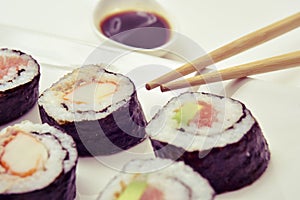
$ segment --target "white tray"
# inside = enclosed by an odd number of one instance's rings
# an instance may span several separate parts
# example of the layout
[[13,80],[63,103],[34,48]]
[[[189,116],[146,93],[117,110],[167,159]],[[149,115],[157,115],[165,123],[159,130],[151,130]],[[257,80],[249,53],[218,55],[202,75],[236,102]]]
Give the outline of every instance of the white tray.
[[[251,200],[255,199],[274,200],[284,200],[295,199],[298,195],[298,180],[300,180],[300,159],[298,155],[300,148],[298,142],[300,138],[299,130],[300,108],[300,88],[292,87],[286,87],[268,82],[248,78],[237,81],[230,81],[224,85],[220,83],[209,87],[205,86],[200,88],[201,91],[210,91],[229,96],[242,101],[252,112],[260,124],[270,146],[271,154],[271,161],[269,167],[262,177],[251,185],[234,192],[218,195],[215,200]],[[62,38],[24,30],[17,30],[13,27],[2,26],[0,30],[0,42],[3,47],[16,48],[31,54],[41,63],[41,75],[40,90],[42,91],[65,74],[81,64],[106,62],[115,66],[110,69],[122,73],[131,77],[137,86],[139,98],[148,121],[154,114],[168,99],[182,91],[171,93],[160,93],[158,89],[151,91],[146,91],[143,86],[145,82],[181,64],[177,62],[140,54],[126,52],[106,47],[100,47],[95,51],[95,47]],[[128,151],[109,156],[93,158],[79,158],[77,174],[77,200],[85,200],[94,199],[105,185],[118,171],[124,163],[133,158],[154,157],[147,139],[146,141]],[[40,123],[37,105],[31,111],[22,117],[0,128],[25,120],[29,120]]]

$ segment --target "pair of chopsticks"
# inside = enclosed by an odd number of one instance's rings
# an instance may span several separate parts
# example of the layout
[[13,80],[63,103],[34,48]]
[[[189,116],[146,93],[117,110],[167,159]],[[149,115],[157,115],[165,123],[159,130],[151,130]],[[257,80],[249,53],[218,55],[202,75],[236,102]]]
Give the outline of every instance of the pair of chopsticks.
[[279,36],[300,26],[300,12],[293,15],[272,24],[249,34],[229,43],[205,55],[200,57],[195,60],[180,67],[146,84],[146,88],[149,90],[160,86],[162,92],[166,91],[199,85],[209,83],[243,77],[263,73],[300,66],[300,51],[297,51],[245,64],[232,67],[218,71],[211,72],[206,74],[194,76],[194,77],[178,81],[172,81],[196,71],[200,72],[204,68],[218,62],[242,52]]

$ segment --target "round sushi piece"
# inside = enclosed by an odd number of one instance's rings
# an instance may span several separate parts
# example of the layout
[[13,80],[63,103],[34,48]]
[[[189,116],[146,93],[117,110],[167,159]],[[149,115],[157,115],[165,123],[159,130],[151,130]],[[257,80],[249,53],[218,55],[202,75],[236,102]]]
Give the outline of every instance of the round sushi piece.
[[212,200],[216,194],[206,179],[202,177],[190,167],[181,162],[177,162],[167,159],[155,158],[157,159],[135,160],[131,161],[124,167],[123,172],[114,177],[108,184],[99,196],[97,200],[172,200]]
[[75,181],[75,173],[77,161],[77,152],[73,138],[57,129],[46,124],[34,124],[28,121],[22,123],[7,127],[0,132],[0,200],[20,200],[51,199],[56,199],[73,200],[76,194]]
[[232,99],[205,93],[185,93],[172,99],[154,116],[147,126],[146,131],[149,136],[156,155],[159,157],[182,161],[189,165],[196,171],[209,180],[216,193],[221,193],[236,190],[252,183],[261,176],[266,169],[270,159],[270,154],[268,145],[257,122],[248,109],[241,102]]
[[89,65],[76,69],[62,78],[50,88],[46,90],[40,95],[38,103],[42,121],[61,129],[73,137],[77,145],[78,151],[80,156],[88,156],[107,155],[122,151],[134,146],[144,140],[146,121],[140,104],[138,100],[134,84],[131,80],[123,75],[106,71],[101,66]]
[[0,125],[11,121],[23,115],[33,107],[37,101],[38,97],[39,82],[40,76],[40,67],[36,60],[34,60],[31,56],[24,53],[20,51],[7,49],[0,49]]

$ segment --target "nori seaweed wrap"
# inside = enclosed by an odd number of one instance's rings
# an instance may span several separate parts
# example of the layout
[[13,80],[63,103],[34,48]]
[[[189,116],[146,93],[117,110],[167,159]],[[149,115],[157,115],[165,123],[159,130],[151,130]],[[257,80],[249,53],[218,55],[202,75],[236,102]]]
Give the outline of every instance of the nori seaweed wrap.
[[47,199],[56,199],[71,200],[75,199],[76,193],[76,184],[75,186],[76,176],[77,152],[73,138],[57,129],[46,124],[34,124],[28,121],[8,127],[0,132],[0,200],[24,200]]
[[156,156],[163,158],[167,158],[179,161],[183,161],[204,177],[208,179],[216,193],[222,193],[239,189],[252,183],[261,176],[266,169],[270,159],[270,154],[267,143],[257,122],[245,105],[238,101],[229,98],[203,93],[184,93],[177,98],[173,98],[163,109],[159,111],[149,123],[146,129],[147,133],[150,137]]
[[0,49],[0,125],[4,124],[18,118],[24,114],[32,108],[35,104],[37,102],[39,91],[40,67],[36,60],[35,60],[30,56],[20,51],[7,49]]
[[74,138],[80,156],[88,156],[107,155],[126,150],[136,145],[144,140],[146,122],[142,108],[138,100],[134,84],[130,79],[122,75],[106,71],[101,66],[93,65],[89,65],[76,69],[62,78],[50,88],[44,91],[39,98],[39,108],[42,121],[63,130]]
[[173,160],[167,159],[154,158],[154,159],[133,160],[127,163],[119,174],[114,177],[101,192],[97,200],[210,200],[214,199],[215,193],[209,182],[190,167],[182,162],[174,162]]

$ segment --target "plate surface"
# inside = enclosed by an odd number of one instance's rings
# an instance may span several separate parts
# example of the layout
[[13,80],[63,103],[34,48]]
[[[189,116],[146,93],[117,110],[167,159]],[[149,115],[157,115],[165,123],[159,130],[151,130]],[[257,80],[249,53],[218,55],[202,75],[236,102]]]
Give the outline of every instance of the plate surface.
[[[299,132],[300,106],[300,88],[283,86],[272,83],[254,79],[247,78],[236,81],[230,81],[223,84],[218,84],[200,87],[200,91],[207,91],[235,98],[242,101],[253,113],[260,125],[270,146],[271,154],[271,161],[269,167],[264,175],[252,185],[240,190],[216,196],[216,200],[251,200],[255,199],[276,200],[294,199],[298,194],[298,181],[300,178],[300,158],[298,155],[300,151],[300,146],[298,142],[300,138]],[[2,30],[0,39],[6,46],[21,49],[26,47],[26,51],[33,55],[41,64],[41,73],[40,92],[47,88],[65,74],[71,71],[73,66],[80,66],[77,64],[97,63],[102,62],[109,63],[108,69],[113,71],[120,72],[128,76],[135,82],[138,92],[138,96],[148,120],[150,120],[157,110],[167,102],[173,96],[184,90],[168,93],[162,93],[157,89],[148,92],[144,88],[144,83],[151,79],[180,65],[180,63],[150,56],[134,53],[122,52],[111,48],[87,46],[70,41],[60,40],[65,43],[59,43],[59,39],[54,40],[56,43],[55,48],[60,45],[58,53],[51,45],[38,48],[37,43],[31,43],[31,46],[24,44],[24,37],[30,42],[30,37],[26,36],[20,37],[23,41],[23,47],[17,40],[11,41],[7,39],[3,41],[7,33]],[[139,158],[154,157],[148,141],[146,141],[128,151],[109,156],[90,158],[79,158],[77,177],[77,200],[85,200],[94,199],[103,188],[108,181],[117,173],[124,163],[134,158]],[[37,105],[31,111],[22,117],[0,128],[25,120],[30,120],[37,123],[40,123],[39,115]],[[71,57],[72,53],[69,52],[75,49],[80,49],[81,54],[77,52],[78,57]],[[60,58],[60,52],[68,51],[69,57]],[[40,36],[39,44],[47,41],[47,36]],[[25,34],[27,32],[19,32],[19,35]],[[35,34],[34,38],[39,37]]]

